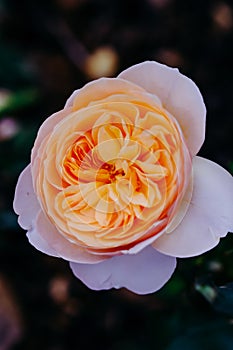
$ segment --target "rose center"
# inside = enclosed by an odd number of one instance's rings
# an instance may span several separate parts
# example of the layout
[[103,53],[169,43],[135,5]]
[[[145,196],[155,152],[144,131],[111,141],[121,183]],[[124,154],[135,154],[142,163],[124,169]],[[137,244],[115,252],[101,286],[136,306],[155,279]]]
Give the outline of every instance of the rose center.
[[116,165],[114,164],[108,163],[104,163],[99,170],[97,174],[96,180],[102,182],[103,182],[106,184],[108,184],[116,181],[117,179],[125,176],[125,172],[122,168],[120,169],[116,169]]

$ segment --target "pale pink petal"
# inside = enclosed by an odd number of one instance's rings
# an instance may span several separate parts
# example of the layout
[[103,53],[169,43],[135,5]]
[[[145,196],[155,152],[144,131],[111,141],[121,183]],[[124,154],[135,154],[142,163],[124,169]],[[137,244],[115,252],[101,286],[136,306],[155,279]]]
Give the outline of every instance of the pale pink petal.
[[187,185],[186,190],[183,196],[178,203],[177,207],[174,209],[177,210],[176,214],[169,222],[164,231],[166,231],[166,233],[170,233],[175,230],[182,221],[185,216],[187,212],[192,198],[193,188],[193,174],[190,175],[189,181]]
[[31,168],[30,163],[22,172],[19,177],[16,187],[14,201],[13,206],[15,213],[19,215],[19,219],[18,220],[19,224],[22,228],[27,230],[31,229],[39,211],[40,211],[40,206],[36,196],[33,189],[31,173]]
[[76,277],[77,277],[90,288],[94,290],[98,290],[116,288],[116,289],[124,287],[138,294],[146,294],[154,292],[161,288],[170,278],[176,266],[176,259],[165,255],[161,254],[149,246],[135,255],[127,255],[117,256],[96,264],[84,264],[70,263],[71,268]]
[[168,234],[164,234],[153,243],[153,247],[162,253],[178,257],[188,257],[198,255],[209,250],[218,244],[221,237],[225,237],[228,231],[233,231],[233,183],[232,176],[224,169],[215,163],[203,158],[195,157],[193,160],[193,193],[189,208],[184,218],[180,224],[175,230]]
[[133,66],[120,73],[119,78],[125,79],[142,87],[149,92],[158,96],[161,100],[164,107],[176,118],[180,125],[182,130],[190,152],[193,156],[198,152],[205,138],[205,123],[206,109],[200,91],[193,81],[180,73],[178,69],[172,68],[153,61],[148,61]]
[[[86,251],[80,247],[73,243],[68,240],[59,233],[56,228],[46,217],[43,212],[40,212],[36,220],[34,232],[44,240],[60,257],[66,260],[71,261],[82,263],[94,264],[98,262],[102,261],[107,258],[100,255],[94,255]],[[33,244],[39,250],[43,251],[43,247],[37,246]],[[33,241],[30,235],[31,241],[35,242],[34,241],[38,239],[36,237]]]
[[74,91],[68,99],[65,104],[64,109],[69,108],[73,106],[73,103],[75,98],[79,92],[80,90],[78,89]]
[[35,226],[27,232],[27,237],[31,245],[32,245],[38,250],[48,255],[56,257],[60,257],[59,256],[55,250],[38,234],[37,229]]

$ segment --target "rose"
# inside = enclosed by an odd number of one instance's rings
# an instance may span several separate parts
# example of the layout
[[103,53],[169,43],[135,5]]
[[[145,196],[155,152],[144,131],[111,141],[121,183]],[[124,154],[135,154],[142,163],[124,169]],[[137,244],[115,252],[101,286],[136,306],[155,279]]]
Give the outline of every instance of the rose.
[[50,116],[42,125],[38,133],[31,155],[31,162],[20,175],[15,193],[14,208],[19,217],[19,225],[28,231],[27,235],[31,244],[44,253],[68,260],[75,275],[91,288],[95,290],[125,287],[139,294],[151,293],[162,287],[170,277],[176,267],[176,257],[186,257],[198,255],[216,246],[221,238],[233,229],[233,184],[231,174],[213,162],[196,156],[204,140],[205,128],[205,106],[197,86],[177,70],[155,62],[144,62],[125,70],[116,79],[102,78],[92,82],[72,94],[63,110]]

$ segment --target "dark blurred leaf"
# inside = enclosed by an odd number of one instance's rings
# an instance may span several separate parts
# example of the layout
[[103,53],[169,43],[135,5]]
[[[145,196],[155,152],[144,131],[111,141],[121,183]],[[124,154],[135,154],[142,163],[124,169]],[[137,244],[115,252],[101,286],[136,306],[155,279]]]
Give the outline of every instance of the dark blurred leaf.
[[229,164],[229,169],[232,174],[233,174],[233,162],[232,160]]
[[171,279],[169,281],[166,285],[163,290],[160,291],[160,294],[163,295],[163,294],[167,296],[165,297],[177,297],[177,295],[181,293],[184,289],[185,288],[185,284],[183,280],[179,275],[176,275]]
[[28,66],[24,60],[24,56],[20,54],[17,50],[12,48],[11,46],[7,45],[0,40],[0,77],[1,87],[10,88],[24,85],[29,83],[34,73],[30,70]]
[[202,294],[205,298],[211,304],[214,309],[215,310],[221,313],[231,316],[233,316],[233,283],[230,283],[224,286],[218,287],[213,284],[214,283],[209,282],[203,283],[197,282],[195,286],[196,290]]
[[165,349],[168,350],[182,350],[180,349],[187,350],[207,350],[209,349],[214,350],[218,350],[222,349],[227,350],[233,350],[233,326],[229,324],[217,321],[197,328],[192,327],[188,330],[186,334],[178,337]]
[[2,11],[3,12],[5,9],[5,1],[1,0],[0,1],[0,15]]
[[27,164],[30,160],[30,154],[38,127],[29,123],[27,126],[23,125],[21,129],[15,137],[11,140],[7,140],[4,142],[0,143],[0,168],[3,169],[1,174],[5,180],[10,177],[14,177],[19,175],[22,170]]
[[0,226],[2,230],[9,229],[14,229],[18,227],[17,221],[17,217],[16,216],[13,212],[9,211],[2,211],[4,212],[0,212]]
[[1,106],[0,104],[0,115],[7,113],[13,112],[17,110],[28,106],[32,104],[37,100],[38,96],[38,92],[34,89],[25,89],[27,90],[23,90],[10,94],[5,100]]

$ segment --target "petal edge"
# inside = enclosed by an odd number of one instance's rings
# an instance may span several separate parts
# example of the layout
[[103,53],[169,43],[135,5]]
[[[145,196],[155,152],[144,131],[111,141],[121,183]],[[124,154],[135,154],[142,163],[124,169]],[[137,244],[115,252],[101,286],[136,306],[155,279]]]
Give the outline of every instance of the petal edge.
[[96,290],[107,290],[113,288],[118,289],[124,287],[133,292],[141,295],[155,292],[163,286],[170,278],[176,266],[176,259],[162,254],[157,251],[150,246],[134,255],[124,255],[113,257],[103,262],[94,265],[70,263],[70,266],[75,276],[91,289]]
[[195,157],[193,161],[194,177],[194,185],[192,198],[187,213],[178,227],[173,231],[160,237],[153,243],[153,247],[162,253],[178,257],[189,257],[201,254],[215,247],[219,242],[220,238],[225,236],[229,231],[233,231],[233,180],[231,174],[217,164],[209,160],[199,157]]
[[147,61],[135,65],[125,70],[118,75],[118,77],[134,83],[142,87],[147,91],[158,96],[162,102],[163,106],[175,117],[180,125],[186,140],[187,145],[192,155],[195,155],[200,149],[205,137],[205,128],[206,108],[200,91],[195,83],[191,79],[180,73],[178,69],[169,67],[154,61]]

